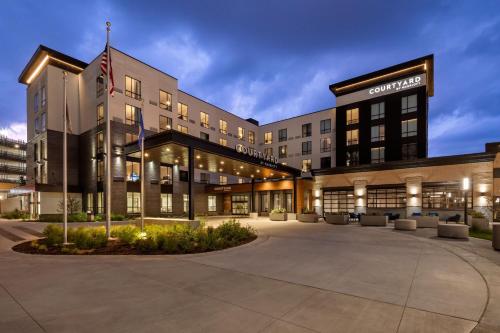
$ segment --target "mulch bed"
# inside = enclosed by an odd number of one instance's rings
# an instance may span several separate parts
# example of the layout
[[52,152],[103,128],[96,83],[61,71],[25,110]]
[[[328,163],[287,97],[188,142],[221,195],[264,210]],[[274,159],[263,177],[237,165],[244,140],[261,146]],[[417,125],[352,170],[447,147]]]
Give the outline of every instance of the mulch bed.
[[[141,250],[126,244],[121,243],[115,240],[110,240],[106,247],[87,250],[83,250],[77,249],[73,252],[63,252],[61,246],[47,246],[45,239],[40,239],[35,241],[28,241],[15,245],[12,249],[17,252],[29,254],[56,255],[161,255],[184,254],[188,254],[203,253],[217,251],[223,249],[211,250],[194,249],[192,252],[180,252],[170,253],[162,250],[150,251],[141,251]],[[254,236],[236,245],[224,248],[226,249],[243,245],[251,242],[258,237]],[[48,248],[46,250],[42,250],[37,247],[32,247],[32,242],[36,242],[40,245],[44,245]]]

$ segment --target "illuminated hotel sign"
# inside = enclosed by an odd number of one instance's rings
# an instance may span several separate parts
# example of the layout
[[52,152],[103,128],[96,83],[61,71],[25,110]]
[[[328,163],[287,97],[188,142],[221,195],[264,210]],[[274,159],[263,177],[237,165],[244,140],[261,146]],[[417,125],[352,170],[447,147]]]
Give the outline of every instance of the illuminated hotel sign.
[[354,103],[378,97],[383,96],[426,85],[426,73],[415,75],[381,84],[343,95],[337,96],[336,101],[337,107]]
[[275,156],[271,155],[267,155],[253,148],[248,148],[245,146],[241,144],[237,144],[235,148],[237,152],[263,160],[264,162],[268,162],[277,164],[278,160]]

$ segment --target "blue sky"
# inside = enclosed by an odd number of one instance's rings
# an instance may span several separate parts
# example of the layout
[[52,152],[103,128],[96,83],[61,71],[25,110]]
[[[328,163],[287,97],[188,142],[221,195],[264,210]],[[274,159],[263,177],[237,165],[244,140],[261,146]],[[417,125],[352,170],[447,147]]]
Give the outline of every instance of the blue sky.
[[112,21],[112,45],[178,78],[180,88],[243,117],[253,117],[264,123],[333,106],[336,101],[328,89],[328,84],[431,53],[435,54],[435,96],[430,100],[429,125],[429,156],[447,155],[483,151],[485,142],[500,141],[500,1],[286,1],[23,1],[5,0],[0,15],[1,40],[4,50],[0,55],[0,134],[25,137],[25,87],[17,82],[18,75],[40,43],[85,61],[90,61],[102,50],[105,42],[105,20]]

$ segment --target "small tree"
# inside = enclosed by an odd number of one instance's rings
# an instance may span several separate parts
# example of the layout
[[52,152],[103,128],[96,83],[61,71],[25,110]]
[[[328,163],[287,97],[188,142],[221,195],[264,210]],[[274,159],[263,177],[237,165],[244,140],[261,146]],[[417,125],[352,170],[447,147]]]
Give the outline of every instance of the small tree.
[[[71,197],[68,197],[67,204],[67,206],[68,214],[72,215],[80,211],[81,209],[80,201],[75,198]],[[58,204],[58,211],[62,213],[64,210],[64,200],[60,200]]]

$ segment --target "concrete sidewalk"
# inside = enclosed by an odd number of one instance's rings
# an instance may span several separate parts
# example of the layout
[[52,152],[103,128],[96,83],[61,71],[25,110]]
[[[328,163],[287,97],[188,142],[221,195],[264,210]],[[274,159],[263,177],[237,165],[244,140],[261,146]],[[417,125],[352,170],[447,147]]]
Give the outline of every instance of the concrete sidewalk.
[[[0,234],[0,332],[291,332],[469,332],[474,329],[479,332],[500,331],[497,301],[500,297],[499,266],[491,260],[474,252],[475,242],[453,242],[434,239],[431,230],[413,232],[394,232],[391,228],[361,227],[356,225],[338,226],[323,224],[304,224],[296,222],[271,222],[266,219],[242,220],[253,226],[260,232],[257,240],[241,247],[206,254],[175,256],[39,256],[14,253],[8,249],[15,243]],[[32,239],[44,224],[0,222],[0,229],[24,239]],[[208,224],[221,223],[216,219],[209,219]],[[490,252],[492,258],[500,257],[500,253]]]

